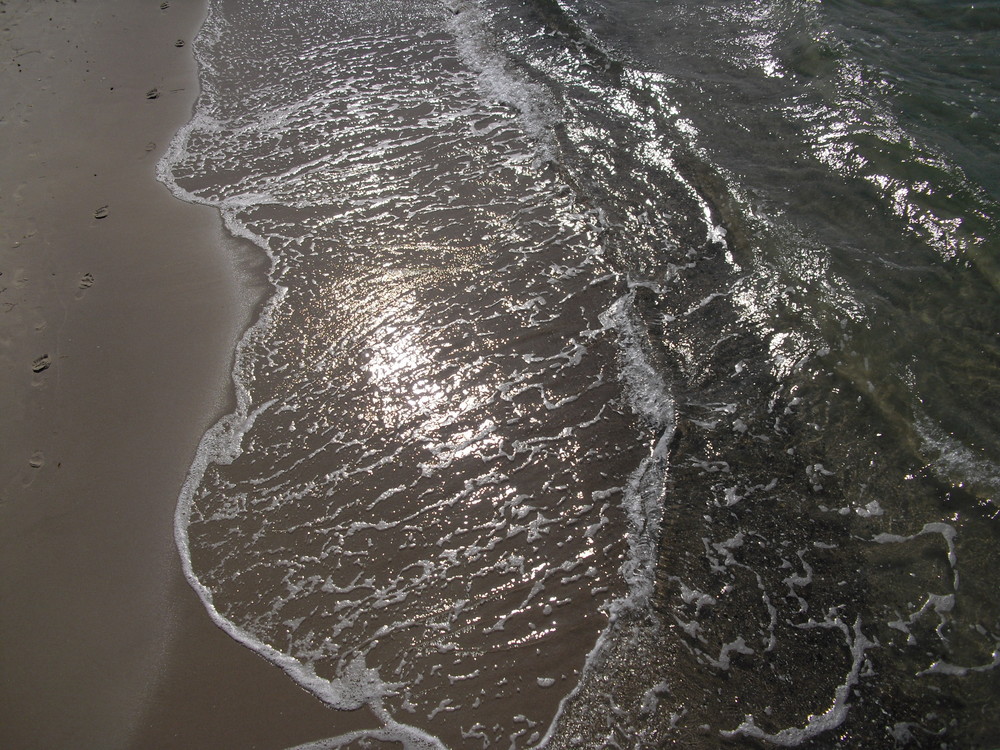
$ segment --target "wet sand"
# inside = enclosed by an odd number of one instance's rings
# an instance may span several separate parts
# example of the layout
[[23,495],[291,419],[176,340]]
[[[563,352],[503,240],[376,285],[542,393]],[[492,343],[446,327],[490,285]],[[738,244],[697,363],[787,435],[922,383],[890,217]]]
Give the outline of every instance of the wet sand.
[[281,748],[344,731],[363,718],[331,712],[269,664],[228,638],[212,624],[182,576],[171,530],[176,498],[202,433],[228,406],[231,351],[263,288],[261,255],[228,239],[214,210],[181,203],[155,180],[155,165],[176,129],[188,118],[198,88],[190,41],[206,12],[202,1],[0,2],[0,141],[3,145],[0,197],[0,570],[0,746],[40,748]]

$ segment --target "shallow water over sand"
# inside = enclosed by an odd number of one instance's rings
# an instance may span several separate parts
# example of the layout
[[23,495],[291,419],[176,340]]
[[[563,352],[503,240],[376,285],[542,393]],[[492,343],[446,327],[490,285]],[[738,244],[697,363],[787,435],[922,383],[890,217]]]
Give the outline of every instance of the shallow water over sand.
[[[991,702],[1000,629],[988,575],[995,547],[996,428],[988,406],[996,389],[993,198],[988,167],[970,178],[939,143],[894,111],[894,89],[874,84],[881,58],[858,43],[850,6],[829,18],[804,6],[654,11],[641,3],[348,3],[239,4],[218,0],[196,44],[204,90],[193,120],[178,134],[160,174],[181,198],[217,206],[234,234],[251,239],[269,255],[274,293],[239,347],[234,377],[240,408],[207,434],[178,507],[178,540],[191,581],[220,625],[337,709],[369,705],[384,724],[368,737],[463,747],[749,743],[868,742],[983,741],[990,721],[970,718]],[[904,157],[885,151],[889,141],[911,147]]]

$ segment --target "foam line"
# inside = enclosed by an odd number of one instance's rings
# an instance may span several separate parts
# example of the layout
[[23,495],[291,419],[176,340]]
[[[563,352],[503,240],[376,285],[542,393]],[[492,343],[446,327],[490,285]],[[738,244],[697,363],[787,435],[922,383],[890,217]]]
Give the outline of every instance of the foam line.
[[[850,706],[849,701],[851,691],[858,682],[865,651],[876,644],[863,635],[861,628],[861,621],[858,617],[853,628],[853,641],[846,627],[839,619],[829,625],[841,627],[845,632],[845,637],[853,657],[852,666],[843,684],[836,688],[831,706],[823,713],[809,716],[804,727],[794,727],[783,729],[775,733],[769,733],[757,727],[753,715],[747,715],[743,723],[734,730],[725,730],[720,733],[722,737],[729,739],[744,737],[761,740],[783,747],[795,747],[822,734],[837,728],[846,720]],[[816,627],[826,627],[827,623],[817,623]]]

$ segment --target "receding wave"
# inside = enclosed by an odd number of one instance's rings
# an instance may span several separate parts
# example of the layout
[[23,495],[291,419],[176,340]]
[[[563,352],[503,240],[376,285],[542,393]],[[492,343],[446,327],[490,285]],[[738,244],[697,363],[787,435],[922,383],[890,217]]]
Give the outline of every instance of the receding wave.
[[[370,730],[314,741],[310,749],[393,740],[412,747],[718,746],[720,742],[820,747],[841,739],[859,746],[981,744],[994,728],[975,711],[995,702],[1000,626],[990,583],[998,475],[996,304],[996,198],[990,168],[962,155],[984,153],[985,133],[947,135],[962,116],[933,109],[902,76],[936,45],[961,43],[906,3],[895,31],[920,52],[882,54],[864,3],[651,4],[629,0],[290,2],[215,0],[195,45],[204,93],[160,165],[160,177],[181,199],[218,207],[230,231],[268,254],[271,292],[237,349],[233,378],[238,407],[206,433],[177,507],[177,539],[188,577],[217,624],[337,710],[367,707],[378,721]],[[988,112],[993,81],[971,77],[966,103]]]

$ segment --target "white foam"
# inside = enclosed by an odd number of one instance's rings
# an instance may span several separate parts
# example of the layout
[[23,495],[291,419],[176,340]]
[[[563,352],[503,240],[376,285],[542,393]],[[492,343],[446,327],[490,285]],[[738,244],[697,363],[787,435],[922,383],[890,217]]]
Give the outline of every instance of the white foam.
[[545,89],[529,82],[517,74],[497,50],[488,26],[489,18],[486,10],[475,0],[455,0],[450,17],[450,29],[455,38],[460,58],[470,69],[476,72],[481,93],[489,101],[502,102],[517,111],[521,126],[536,144],[538,161],[550,161],[555,159],[558,147],[552,129],[558,118],[557,111]]
[[647,716],[654,713],[661,698],[670,692],[669,684],[665,679],[656,685],[650,688],[645,693],[640,708],[640,715]]
[[754,655],[755,651],[751,648],[747,646],[743,638],[739,637],[734,641],[724,644],[721,648],[718,658],[714,658],[708,657],[708,661],[712,666],[727,672],[731,665],[731,658],[730,654],[735,653],[746,655]]
[[880,533],[873,538],[874,542],[881,544],[905,543],[925,534],[940,534],[946,542],[948,549],[948,560],[953,573],[953,588],[957,591],[959,587],[959,574],[957,566],[957,556],[955,542],[957,535],[956,529],[949,524],[942,522],[932,522],[924,525],[922,529],[915,534],[907,536],[885,533]]
[[915,427],[923,442],[924,451],[931,459],[931,466],[940,477],[959,486],[971,485],[972,489],[988,495],[994,500],[1000,490],[1000,465],[965,445],[947,433],[925,415],[918,414],[915,419]]
[[666,430],[673,427],[675,420],[674,400],[669,387],[660,373],[645,354],[642,343],[645,334],[641,323],[636,322],[631,313],[635,300],[634,289],[617,299],[611,307],[599,317],[604,329],[617,331],[621,357],[621,376],[627,387],[630,405],[635,413],[657,428]]
[[918,673],[918,676],[937,674],[949,676],[957,676],[962,677],[966,676],[971,672],[983,672],[992,670],[1000,666],[1000,650],[995,650],[992,655],[992,661],[986,664],[969,667],[964,667],[952,664],[943,660],[935,662],[928,668]]
[[[558,711],[536,747],[544,749],[554,737],[560,720],[569,705],[582,690],[587,675],[596,670],[608,651],[613,636],[625,611],[648,612],[653,589],[662,514],[669,445],[675,426],[674,400],[668,386],[643,353],[639,339],[639,328],[629,314],[635,294],[634,288],[617,300],[599,318],[604,329],[617,331],[621,365],[620,378],[625,383],[631,406],[635,412],[652,426],[657,437],[648,454],[630,477],[623,494],[623,503],[630,521],[628,533],[629,558],[620,570],[628,585],[627,595],[606,605],[610,619],[586,659],[580,678],[572,690],[561,700]],[[653,707],[655,698],[667,691],[667,683],[662,683],[646,695],[644,705]]]
[[860,617],[854,624],[853,634],[838,617],[832,620],[818,623],[812,621],[808,627],[834,627],[843,630],[849,650],[853,657],[851,668],[843,684],[837,687],[830,707],[824,713],[811,715],[807,718],[805,727],[790,727],[774,733],[768,733],[756,726],[753,715],[747,715],[743,723],[733,730],[725,730],[720,733],[722,737],[729,739],[744,737],[761,740],[783,747],[795,747],[824,733],[837,728],[846,720],[849,709],[849,698],[852,690],[858,682],[865,651],[876,644],[862,634]]
[[887,623],[891,627],[906,634],[908,644],[915,645],[916,640],[911,633],[910,628],[923,615],[932,610],[938,614],[939,622],[936,631],[941,641],[945,640],[943,628],[947,622],[945,615],[951,612],[955,605],[955,598],[954,594],[941,595],[929,593],[923,605],[905,621],[899,620]]

